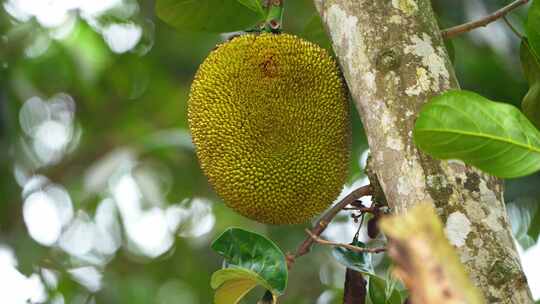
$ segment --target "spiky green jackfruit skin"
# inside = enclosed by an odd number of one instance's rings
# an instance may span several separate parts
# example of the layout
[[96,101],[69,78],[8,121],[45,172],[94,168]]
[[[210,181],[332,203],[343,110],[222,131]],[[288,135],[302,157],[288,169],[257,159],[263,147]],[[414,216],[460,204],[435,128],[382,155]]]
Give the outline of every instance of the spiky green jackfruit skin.
[[228,206],[246,217],[268,224],[294,224],[303,223],[325,210],[338,196],[346,179],[350,156],[351,134],[349,107],[346,88],[335,60],[323,48],[290,34],[246,34],[218,46],[204,61],[196,74],[191,90],[188,105],[189,124],[201,167],[218,194]]

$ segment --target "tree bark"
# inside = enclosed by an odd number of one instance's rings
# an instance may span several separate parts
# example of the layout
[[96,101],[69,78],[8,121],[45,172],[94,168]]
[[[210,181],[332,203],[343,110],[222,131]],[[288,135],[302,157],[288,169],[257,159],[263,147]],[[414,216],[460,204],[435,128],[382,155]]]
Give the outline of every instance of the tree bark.
[[372,165],[389,205],[398,213],[403,212],[421,202],[428,202],[434,205],[442,218],[448,238],[457,249],[461,259],[474,283],[481,289],[488,303],[533,303],[514,243],[503,200],[503,188],[500,180],[469,167],[458,161],[441,161],[433,159],[419,151],[414,144],[412,134],[415,119],[422,105],[432,97],[452,88],[458,88],[458,83],[448,56],[429,0],[314,0],[331,39],[353,99],[364,125],[373,159]]

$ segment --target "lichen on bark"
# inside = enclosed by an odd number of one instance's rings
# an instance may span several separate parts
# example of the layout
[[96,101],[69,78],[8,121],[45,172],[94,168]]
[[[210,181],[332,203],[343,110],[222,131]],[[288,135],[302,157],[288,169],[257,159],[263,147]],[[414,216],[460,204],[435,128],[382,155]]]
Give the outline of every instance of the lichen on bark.
[[420,202],[429,202],[435,206],[446,226],[449,215],[458,213],[470,223],[470,230],[458,244],[457,248],[461,259],[474,282],[483,292],[489,303],[532,303],[532,299],[522,271],[507,219],[502,194],[502,186],[499,180],[469,167],[458,161],[437,161],[417,150],[412,135],[415,118],[422,106],[432,97],[446,90],[459,87],[451,64],[448,58],[429,0],[315,0],[315,4],[327,29],[354,101],[363,122],[373,159],[373,169],[382,188],[389,205],[398,213],[403,212]]

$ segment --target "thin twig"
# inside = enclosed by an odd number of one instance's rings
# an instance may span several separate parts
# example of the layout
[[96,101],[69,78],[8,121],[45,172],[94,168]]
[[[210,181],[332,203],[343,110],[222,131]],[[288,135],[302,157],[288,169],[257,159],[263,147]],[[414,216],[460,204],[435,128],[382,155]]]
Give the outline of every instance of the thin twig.
[[357,211],[363,214],[364,213],[369,213],[374,215],[381,214],[388,214],[392,211],[391,210],[388,206],[383,206],[376,204],[372,204],[372,206],[370,207],[359,207],[354,205],[356,204],[352,204],[351,207],[346,207],[341,210]]
[[500,9],[495,12],[480,19],[475,21],[470,22],[460,25],[443,30],[441,33],[444,38],[450,38],[466,32],[468,32],[479,27],[483,27],[494,21],[495,21],[503,17],[511,11],[523,5],[527,4],[530,0],[517,0]]
[[521,40],[523,39],[523,35],[514,27],[508,19],[507,16],[504,16],[502,17],[504,21],[514,34]]
[[376,213],[380,212],[380,208],[373,206],[375,207],[346,207],[341,210],[346,210],[357,211],[361,213]]
[[[341,210],[357,200],[362,197],[368,195],[372,195],[372,189],[370,185],[366,185],[357,189],[353,191],[344,198],[330,209],[318,220],[310,231],[313,235],[318,236],[325,230],[328,225],[332,220]],[[300,244],[295,254],[287,254],[287,259],[288,267],[291,268],[296,258],[297,258],[306,254],[310,251],[311,247],[315,240],[309,236]]]
[[359,253],[378,253],[386,251],[386,248],[382,247],[376,248],[365,248],[343,243],[338,243],[330,241],[323,239],[318,236],[314,235],[312,232],[307,229],[306,228],[306,233],[317,243],[322,245],[326,245],[345,248]]

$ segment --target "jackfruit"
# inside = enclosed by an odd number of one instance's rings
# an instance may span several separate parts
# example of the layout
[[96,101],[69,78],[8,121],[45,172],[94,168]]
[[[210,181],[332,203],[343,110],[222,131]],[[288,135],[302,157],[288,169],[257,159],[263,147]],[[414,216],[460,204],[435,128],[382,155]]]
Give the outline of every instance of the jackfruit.
[[200,166],[217,193],[227,205],[242,215],[263,223],[274,224],[302,224],[323,211],[336,199],[346,179],[350,156],[351,134],[349,107],[346,88],[335,60],[323,48],[292,35],[263,33],[242,35],[217,46],[199,67],[192,84],[188,104],[188,120]]

